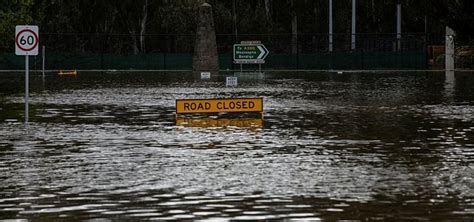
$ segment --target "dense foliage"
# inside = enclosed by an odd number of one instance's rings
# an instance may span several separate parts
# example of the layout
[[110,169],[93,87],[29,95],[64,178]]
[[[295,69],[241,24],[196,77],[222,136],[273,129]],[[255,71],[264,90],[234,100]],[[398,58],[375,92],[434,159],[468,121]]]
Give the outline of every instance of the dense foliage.
[[[93,35],[121,35],[123,38],[115,38],[112,44],[116,51],[126,50],[135,53],[146,51],[147,40],[146,35],[177,34],[182,36],[193,35],[195,31],[196,8],[203,0],[84,0],[78,1],[64,0],[0,0],[0,51],[10,51],[13,47],[14,26],[20,24],[38,24],[42,33],[75,33],[88,34],[88,39],[77,35],[63,40],[64,47],[72,47],[78,50],[91,50],[92,45],[88,43]],[[236,33],[271,34],[319,33],[324,34],[328,32],[328,0],[208,0],[213,7],[217,33],[231,35]],[[467,43],[472,41],[474,21],[472,14],[474,10],[472,0],[401,0],[403,17],[401,30],[405,33],[422,33],[426,32],[439,39],[443,34],[445,25],[450,25],[460,35],[459,39]],[[394,33],[396,25],[396,0],[357,0],[357,33]],[[334,33],[351,33],[351,0],[334,0]],[[178,36],[170,41],[176,43],[181,41]]]

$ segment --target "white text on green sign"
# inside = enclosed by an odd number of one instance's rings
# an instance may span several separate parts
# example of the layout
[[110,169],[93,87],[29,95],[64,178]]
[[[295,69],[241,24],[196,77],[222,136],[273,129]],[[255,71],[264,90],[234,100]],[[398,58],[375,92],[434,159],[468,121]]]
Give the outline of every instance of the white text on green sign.
[[265,59],[269,52],[263,44],[235,44],[233,48],[233,54],[234,62],[238,64],[243,63],[265,63]]

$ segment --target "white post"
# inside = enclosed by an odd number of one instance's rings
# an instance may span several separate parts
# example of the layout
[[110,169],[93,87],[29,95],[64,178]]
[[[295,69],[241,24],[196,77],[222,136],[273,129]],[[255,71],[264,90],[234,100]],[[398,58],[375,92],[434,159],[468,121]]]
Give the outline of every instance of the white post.
[[25,127],[28,128],[29,114],[29,57],[27,54],[25,57]]
[[351,29],[352,27],[351,34],[351,50],[355,50],[356,48],[356,0],[352,0],[352,22]]
[[332,0],[329,0],[329,44],[328,48],[329,52],[332,52],[333,50],[333,18],[333,4]]
[[401,5],[400,0],[398,0],[397,7],[397,51],[400,51],[401,49]]
[[42,77],[44,81],[45,78],[45,47],[43,44],[42,49]]
[[454,39],[455,35],[454,31],[449,27],[446,27],[445,54],[445,69],[448,70],[454,70],[455,68],[454,58],[455,48],[455,43]]
[[453,100],[452,99],[454,95],[456,83],[455,72],[454,70],[445,70],[445,78],[444,91],[445,97],[451,100]]

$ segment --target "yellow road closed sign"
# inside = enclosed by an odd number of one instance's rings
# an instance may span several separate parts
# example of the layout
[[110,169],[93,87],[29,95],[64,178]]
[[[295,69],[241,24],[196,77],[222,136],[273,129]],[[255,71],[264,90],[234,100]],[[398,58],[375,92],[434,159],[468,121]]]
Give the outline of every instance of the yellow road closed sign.
[[228,99],[180,99],[176,100],[176,114],[199,113],[207,113],[230,112],[263,112],[263,98],[230,98]]

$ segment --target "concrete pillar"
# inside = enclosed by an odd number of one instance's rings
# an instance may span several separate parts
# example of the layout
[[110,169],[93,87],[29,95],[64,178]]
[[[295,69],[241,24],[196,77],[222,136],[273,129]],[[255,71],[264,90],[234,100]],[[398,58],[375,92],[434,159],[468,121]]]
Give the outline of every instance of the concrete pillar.
[[454,70],[455,68],[454,56],[455,52],[455,34],[453,30],[450,27],[446,26],[445,46],[445,69],[448,70]]
[[445,77],[444,92],[444,96],[451,102],[455,94],[456,83],[455,72],[454,70],[445,70]]
[[200,76],[200,72],[211,72],[211,77],[217,75],[219,71],[218,54],[217,50],[216,37],[213,17],[211,4],[210,6],[208,3],[204,3],[198,7],[198,20],[197,25],[196,38],[194,47],[193,62],[193,74]]

